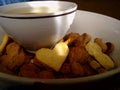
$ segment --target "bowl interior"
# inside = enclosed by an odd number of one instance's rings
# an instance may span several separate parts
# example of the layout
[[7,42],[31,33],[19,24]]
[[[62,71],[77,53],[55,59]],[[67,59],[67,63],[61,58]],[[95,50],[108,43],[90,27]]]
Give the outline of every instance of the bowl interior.
[[16,16],[17,14],[17,16],[21,15],[19,16],[32,15],[30,14],[34,15],[38,14],[43,16],[43,15],[47,16],[48,15],[56,15],[70,12],[76,10],[77,6],[75,3],[62,1],[32,1],[30,2],[15,3],[13,4],[2,6],[0,8],[0,13],[1,11],[0,15],[8,16],[8,15],[12,16],[12,15]]
[[[68,33],[71,32],[76,32],[81,34],[83,33],[87,33],[91,35],[93,39],[97,37],[103,38],[104,41],[106,41],[114,43],[115,47],[115,49],[113,53],[112,52],[111,56],[114,60],[117,65],[117,68],[114,68],[114,69],[104,73],[96,75],[85,77],[76,78],[68,79],[33,79],[25,78],[14,76],[9,75],[1,73],[0,74],[0,78],[7,80],[14,81],[14,82],[27,83],[32,84],[30,83],[38,82],[50,84],[63,84],[76,83],[92,81],[105,78],[115,74],[119,72],[120,72],[120,44],[119,46],[120,40],[120,21],[116,19],[106,16],[94,13],[84,11],[80,11],[78,10],[76,14],[75,20],[74,21]],[[1,33],[0,36],[2,35]]]

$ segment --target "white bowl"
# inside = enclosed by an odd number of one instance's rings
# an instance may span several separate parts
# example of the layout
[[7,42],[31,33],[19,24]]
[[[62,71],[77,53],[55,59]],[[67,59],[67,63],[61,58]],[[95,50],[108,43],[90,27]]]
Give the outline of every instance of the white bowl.
[[3,28],[11,37],[22,45],[27,49],[33,51],[34,51],[42,47],[49,47],[55,43],[59,40],[65,35],[73,21],[75,14],[76,8],[77,10],[77,6],[75,3],[62,1],[33,1],[29,2],[26,2],[18,3],[2,6],[0,8],[0,24]]
[[[117,65],[117,67],[111,70],[104,73],[91,76],[75,78],[67,79],[33,79],[21,77],[10,75],[4,73],[0,73],[0,79],[2,83],[0,85],[5,86],[13,85],[13,86],[17,84],[17,85],[22,84],[27,84],[32,85],[37,82],[38,83],[43,84],[41,83],[48,85],[54,85],[73,84],[78,84],[88,82],[90,82],[103,79],[107,77],[109,77],[118,73],[120,73],[120,21],[116,19],[103,15],[95,13],[83,11],[79,11],[79,9],[76,14],[75,20],[74,21],[69,31],[70,32],[76,32],[81,34],[83,33],[87,33],[91,35],[92,37],[93,38],[98,37],[103,38],[104,41],[109,41],[114,43],[115,47],[115,49],[111,56],[114,60]],[[0,30],[0,36],[1,36],[5,33],[1,34],[1,32],[3,32],[1,28]]]

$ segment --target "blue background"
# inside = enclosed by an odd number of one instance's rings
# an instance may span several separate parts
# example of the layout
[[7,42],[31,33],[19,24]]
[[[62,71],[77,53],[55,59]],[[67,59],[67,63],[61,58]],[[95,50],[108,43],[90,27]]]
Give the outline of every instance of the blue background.
[[0,0],[0,6],[12,3],[22,2],[27,1],[33,1],[31,0]]

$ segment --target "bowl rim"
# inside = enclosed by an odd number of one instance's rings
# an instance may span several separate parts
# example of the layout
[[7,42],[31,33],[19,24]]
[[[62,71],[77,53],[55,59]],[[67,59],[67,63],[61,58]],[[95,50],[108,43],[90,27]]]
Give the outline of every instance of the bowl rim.
[[120,73],[120,67],[118,67],[116,68],[106,72],[94,75],[82,77],[74,78],[63,79],[65,78],[61,79],[46,79],[32,78],[17,76],[5,73],[0,72],[0,79],[3,80],[9,81],[13,83],[17,83],[28,84],[29,85],[30,84],[34,84],[38,83],[43,84],[54,85],[67,84],[84,83],[90,82],[103,79],[107,77],[108,77],[109,74],[109,77],[114,75],[118,73]]
[[76,3],[68,1],[30,1],[26,2],[22,2],[10,4],[2,6],[0,6],[0,10],[5,9],[6,7],[6,9],[11,7],[20,6],[28,4],[33,4],[31,3],[36,4],[46,3],[46,4],[50,3],[57,4],[55,3],[64,4],[70,4],[68,5],[72,7],[67,8],[66,10],[62,10],[58,12],[52,13],[50,13],[44,14],[45,13],[41,14],[28,14],[30,15],[23,14],[25,15],[21,14],[11,14],[5,13],[5,10],[1,12],[0,13],[0,17],[5,18],[9,18],[13,19],[11,18],[16,19],[29,19],[33,18],[31,19],[38,18],[45,18],[56,17],[70,14],[76,11],[78,6],[77,5]]

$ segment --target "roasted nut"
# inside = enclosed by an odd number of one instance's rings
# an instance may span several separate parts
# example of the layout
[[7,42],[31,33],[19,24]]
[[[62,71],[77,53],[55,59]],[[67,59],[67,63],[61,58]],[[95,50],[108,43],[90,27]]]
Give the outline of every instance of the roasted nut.
[[85,64],[87,62],[89,55],[87,51],[86,51],[84,47],[83,48],[77,47],[73,47],[69,49],[71,50],[70,51],[67,59],[69,59],[67,60],[71,63],[75,61],[75,62],[79,62],[81,64]]
[[104,43],[103,42],[101,38],[97,38],[93,41],[96,43],[101,47],[102,51],[102,52],[106,52],[107,48],[107,45]]
[[102,73],[106,71],[105,68],[104,68],[99,64],[101,63],[98,63],[95,59],[91,58],[90,57],[88,64],[89,62],[89,64],[93,69],[99,73]]
[[84,39],[83,40],[85,46],[91,39],[91,36],[89,34],[85,33],[84,33],[80,36]]
[[114,47],[113,43],[109,42],[106,43],[106,44],[108,48],[107,49],[105,53],[109,55],[109,54],[113,52],[114,48]]
[[71,69],[74,76],[84,76],[84,69],[83,68],[79,63],[73,62],[71,65]]

